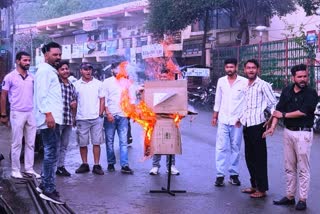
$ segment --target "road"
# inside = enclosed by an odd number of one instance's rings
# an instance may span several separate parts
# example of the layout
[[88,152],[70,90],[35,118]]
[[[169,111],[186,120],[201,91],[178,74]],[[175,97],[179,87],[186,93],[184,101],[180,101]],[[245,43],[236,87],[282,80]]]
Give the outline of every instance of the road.
[[[80,163],[80,157],[74,134],[71,139],[66,161],[66,168],[72,172],[72,176],[68,178],[57,177],[57,187],[63,199],[78,213],[92,213],[125,214],[175,213],[184,214],[201,212],[202,213],[238,214],[263,213],[295,213],[294,207],[273,206],[272,201],[283,196],[285,189],[282,136],[282,128],[278,129],[273,136],[267,139],[268,149],[268,164],[270,189],[266,198],[262,199],[251,199],[248,195],[241,193],[241,188],[249,186],[249,175],[245,164],[243,143],[240,160],[240,179],[242,183],[241,187],[232,186],[227,183],[225,187],[219,188],[214,186],[215,176],[215,140],[216,128],[211,126],[211,113],[201,112],[191,123],[189,117],[185,118],[181,125],[183,148],[183,154],[176,157],[176,165],[182,174],[172,177],[172,189],[184,190],[188,192],[179,194],[174,197],[167,194],[148,193],[152,189],[159,189],[166,184],[167,175],[165,171],[165,158],[162,157],[160,174],[156,176],[150,176],[148,173],[151,168],[151,160],[142,160],[143,151],[142,146],[142,130],[137,124],[133,124],[134,143],[129,149],[129,158],[130,166],[134,171],[134,175],[121,175],[119,162],[116,166],[116,172],[110,173],[106,172],[107,166],[105,144],[102,145],[101,164],[106,173],[102,177],[91,173],[83,174],[75,174],[74,172]],[[311,183],[310,198],[307,202],[308,206],[306,213],[319,213],[320,179],[320,171],[317,166],[320,147],[320,135],[315,135],[311,158]],[[89,147],[89,161],[92,169],[92,148]],[[116,154],[119,158],[118,144],[116,139]],[[36,164],[36,169],[40,170],[40,163]],[[4,127],[1,127],[0,133],[3,134]]]

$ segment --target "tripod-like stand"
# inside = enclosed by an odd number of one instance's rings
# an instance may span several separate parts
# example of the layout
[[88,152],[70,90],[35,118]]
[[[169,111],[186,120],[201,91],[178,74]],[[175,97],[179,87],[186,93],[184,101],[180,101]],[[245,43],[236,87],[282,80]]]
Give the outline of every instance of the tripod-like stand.
[[168,173],[167,184],[167,188],[162,187],[161,190],[150,190],[150,193],[167,193],[173,196],[175,196],[175,193],[186,193],[186,190],[172,190],[170,189],[171,185],[171,173],[172,159],[172,155],[173,154],[169,155],[169,160]]

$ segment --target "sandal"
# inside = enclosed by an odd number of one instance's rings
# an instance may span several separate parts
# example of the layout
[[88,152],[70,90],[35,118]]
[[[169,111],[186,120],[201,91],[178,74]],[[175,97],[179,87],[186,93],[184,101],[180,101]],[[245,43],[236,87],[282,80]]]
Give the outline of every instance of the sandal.
[[257,191],[253,188],[246,188],[241,191],[242,193],[251,194],[255,193]]
[[262,198],[266,197],[266,192],[263,192],[257,191],[251,194],[250,195],[251,198]]

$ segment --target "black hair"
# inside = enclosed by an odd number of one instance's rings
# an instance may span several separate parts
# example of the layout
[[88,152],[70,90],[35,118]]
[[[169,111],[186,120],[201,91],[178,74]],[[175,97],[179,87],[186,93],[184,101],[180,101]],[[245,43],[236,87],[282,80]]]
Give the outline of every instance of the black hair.
[[298,64],[300,65],[296,65],[291,68],[291,72],[292,76],[295,76],[297,71],[306,71],[307,70],[307,66],[304,64]]
[[61,45],[55,42],[51,42],[45,45],[43,45],[43,47],[41,49],[42,53],[44,54],[50,51],[51,48],[59,48],[60,50],[62,49]]
[[224,65],[230,64],[234,64],[236,67],[238,62],[236,58],[229,58],[224,61]]
[[255,65],[258,69],[260,67],[259,62],[255,59],[251,59],[247,60],[244,64],[244,68],[248,63],[251,63],[255,64]]
[[29,56],[30,58],[30,54],[24,51],[21,51],[17,53],[16,56],[16,60],[21,60],[22,56]]
[[68,65],[66,66],[71,67],[69,65],[69,61],[67,60],[61,60],[57,66],[56,69],[60,69],[63,65]]

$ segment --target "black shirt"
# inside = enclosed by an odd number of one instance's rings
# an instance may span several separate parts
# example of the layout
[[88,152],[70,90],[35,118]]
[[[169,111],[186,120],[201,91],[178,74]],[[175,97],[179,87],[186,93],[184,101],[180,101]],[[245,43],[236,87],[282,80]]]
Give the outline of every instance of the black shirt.
[[307,127],[311,128],[313,125],[314,117],[314,113],[318,100],[317,92],[313,89],[307,86],[300,91],[298,93],[294,92],[294,84],[290,85],[283,89],[282,94],[281,92],[280,100],[276,107],[277,111],[289,113],[299,110],[307,115],[302,117],[296,118],[285,118],[284,123],[286,127]]

